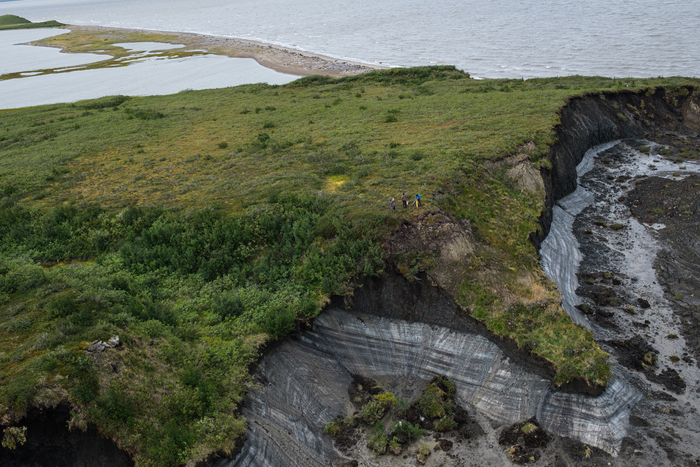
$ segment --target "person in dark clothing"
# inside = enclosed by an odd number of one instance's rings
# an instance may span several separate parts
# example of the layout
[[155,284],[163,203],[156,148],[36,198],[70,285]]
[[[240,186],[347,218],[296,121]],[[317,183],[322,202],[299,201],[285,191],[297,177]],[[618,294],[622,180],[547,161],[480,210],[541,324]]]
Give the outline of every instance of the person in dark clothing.
[[392,198],[391,202],[390,203],[391,208],[393,214],[394,211],[395,213],[395,209],[396,203],[395,198]]
[[405,192],[403,192],[401,197],[402,203],[403,208],[405,208],[409,205],[408,204]]
[[420,194],[416,194],[415,199],[416,206],[417,208],[421,206],[421,196]]

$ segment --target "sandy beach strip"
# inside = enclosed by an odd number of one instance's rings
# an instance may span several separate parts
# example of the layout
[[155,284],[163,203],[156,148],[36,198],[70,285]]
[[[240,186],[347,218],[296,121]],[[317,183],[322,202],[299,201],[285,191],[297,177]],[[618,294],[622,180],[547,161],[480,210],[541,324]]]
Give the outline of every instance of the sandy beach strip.
[[242,39],[207,35],[203,34],[95,26],[84,26],[68,25],[64,27],[74,32],[93,32],[102,36],[127,41],[130,33],[161,35],[165,37],[161,42],[186,45],[184,50],[205,50],[211,53],[239,58],[251,58],[255,60],[261,65],[282,73],[300,76],[319,75],[325,75],[335,77],[354,75],[374,70],[389,68],[384,66],[368,64],[333,58],[280,46]]

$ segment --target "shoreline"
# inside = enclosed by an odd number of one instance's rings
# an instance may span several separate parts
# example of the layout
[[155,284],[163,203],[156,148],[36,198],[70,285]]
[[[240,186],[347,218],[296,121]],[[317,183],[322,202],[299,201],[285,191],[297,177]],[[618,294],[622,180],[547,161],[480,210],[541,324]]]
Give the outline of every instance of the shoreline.
[[95,32],[114,33],[118,32],[154,34],[165,36],[177,36],[158,42],[186,45],[182,50],[195,49],[203,49],[210,53],[227,56],[233,58],[252,58],[260,65],[281,73],[299,76],[307,76],[319,74],[334,77],[340,77],[354,75],[380,69],[388,69],[389,67],[333,58],[319,54],[297,50],[292,48],[245,39],[209,35],[197,33],[162,31],[133,28],[118,28],[99,26],[92,26],[68,25],[63,27],[74,32]]

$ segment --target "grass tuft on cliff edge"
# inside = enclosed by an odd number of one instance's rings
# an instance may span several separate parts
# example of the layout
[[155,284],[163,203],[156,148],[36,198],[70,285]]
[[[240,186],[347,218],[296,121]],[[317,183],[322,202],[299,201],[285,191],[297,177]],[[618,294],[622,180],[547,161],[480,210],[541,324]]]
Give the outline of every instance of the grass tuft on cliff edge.
[[[518,188],[507,176],[502,157],[521,153],[537,168],[549,168],[545,155],[554,141],[559,109],[572,97],[594,91],[699,84],[693,79],[621,80],[575,77],[553,79],[476,81],[448,66],[380,71],[336,80],[309,77],[284,86],[252,85],[141,98],[115,96],[72,104],[51,105],[0,112],[0,405],[3,424],[16,423],[29,407],[52,406],[67,400],[74,406],[71,427],[93,423],[134,455],[138,466],[170,466],[206,459],[214,453],[230,453],[247,426],[237,407],[253,383],[248,370],[266,342],[285,335],[317,315],[332,295],[350,295],[362,278],[384,275],[386,238],[404,221],[412,221],[422,210],[436,208],[470,221],[477,244],[475,252],[461,263],[463,279],[452,295],[492,331],[552,363],[558,384],[578,379],[605,385],[610,375],[606,354],[594,343],[592,333],[574,324],[562,309],[555,285],[543,274],[528,235],[538,229],[538,217],[544,206],[544,191]],[[421,193],[425,207],[389,213],[389,199]],[[118,334],[123,346],[88,355],[89,344]]]

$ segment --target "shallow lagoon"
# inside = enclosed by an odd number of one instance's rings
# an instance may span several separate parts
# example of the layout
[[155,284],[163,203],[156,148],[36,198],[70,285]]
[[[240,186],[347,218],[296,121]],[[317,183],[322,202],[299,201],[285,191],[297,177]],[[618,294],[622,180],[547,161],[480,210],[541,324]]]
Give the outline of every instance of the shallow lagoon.
[[[284,84],[294,80],[297,76],[283,74],[261,66],[252,59],[232,58],[209,54],[183,58],[147,57],[131,62],[127,65],[88,70],[78,68],[73,71],[33,76],[35,70],[78,66],[110,58],[105,55],[60,53],[59,49],[16,44],[48,37],[65,31],[58,29],[0,31],[0,73],[23,72],[23,77],[0,81],[0,109],[4,109],[74,101],[118,94],[129,95],[159,95],[176,93],[188,89],[209,89],[263,82],[270,84]],[[162,43],[150,42],[115,44],[139,52],[145,52],[176,49],[184,46]]]
[[252,59],[232,58],[214,55],[203,55],[173,59],[157,58],[147,58],[134,62],[128,66],[76,71],[15,79],[0,82],[0,108],[4,109],[64,102],[70,102],[110,95],[162,95],[175,93],[188,89],[205,89],[226,87],[252,83],[284,84],[294,80],[296,76],[279,73],[260,65]]
[[33,71],[42,69],[83,65],[103,60],[105,56],[93,54],[74,54],[62,53],[59,48],[39,47],[23,44],[33,41],[70,32],[63,29],[27,29],[25,30],[18,30],[0,31],[0,75],[8,73]]

